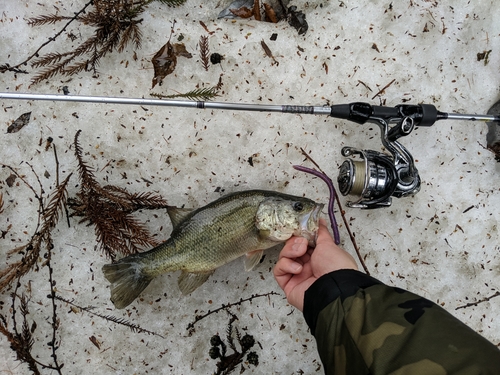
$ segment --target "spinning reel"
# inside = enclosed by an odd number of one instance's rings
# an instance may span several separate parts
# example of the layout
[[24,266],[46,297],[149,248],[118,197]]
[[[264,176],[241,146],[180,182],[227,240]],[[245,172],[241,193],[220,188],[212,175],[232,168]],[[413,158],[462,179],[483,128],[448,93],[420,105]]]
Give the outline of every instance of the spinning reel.
[[348,207],[363,208],[374,208],[391,206],[392,197],[403,197],[417,193],[420,189],[421,180],[413,158],[407,149],[397,141],[398,138],[409,135],[416,126],[431,126],[438,118],[438,112],[433,105],[400,105],[392,108],[388,107],[372,106],[366,103],[352,103],[347,105],[332,106],[332,116],[346,119],[361,124],[368,122],[376,124],[381,128],[381,142],[391,155],[371,150],[362,150],[352,147],[344,147],[341,152],[344,157],[348,157],[340,167],[338,178],[339,190],[344,195],[352,195],[360,197],[357,201],[347,203]]

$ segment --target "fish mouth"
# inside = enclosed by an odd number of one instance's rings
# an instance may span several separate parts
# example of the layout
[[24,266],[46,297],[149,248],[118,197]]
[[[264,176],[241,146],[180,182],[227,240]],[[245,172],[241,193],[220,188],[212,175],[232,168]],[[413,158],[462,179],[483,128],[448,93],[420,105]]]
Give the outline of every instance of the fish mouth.
[[316,243],[317,236],[317,232],[319,228],[319,221],[320,217],[324,204],[316,204],[313,210],[307,214],[302,217],[300,221],[300,226],[299,230],[300,232],[298,235],[303,237],[307,239],[309,243],[309,246],[314,247]]

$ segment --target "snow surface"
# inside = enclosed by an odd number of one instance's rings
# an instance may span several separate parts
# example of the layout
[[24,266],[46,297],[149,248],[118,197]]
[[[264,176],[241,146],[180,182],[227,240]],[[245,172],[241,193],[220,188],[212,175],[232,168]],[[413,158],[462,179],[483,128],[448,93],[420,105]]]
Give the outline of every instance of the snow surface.
[[[399,1],[363,0],[291,2],[306,13],[309,29],[303,37],[285,22],[274,24],[256,21],[216,19],[226,4],[191,0],[174,9],[155,2],[141,15],[143,42],[135,60],[132,48],[106,56],[101,62],[97,79],[89,71],[70,78],[58,76],[30,87],[31,74],[0,74],[0,91],[60,94],[66,85],[71,94],[149,98],[151,91],[172,94],[215,85],[222,76],[223,87],[218,101],[264,104],[320,105],[365,101],[373,104],[430,103],[443,112],[484,113],[499,97],[500,11],[495,1],[427,1],[421,0]],[[0,135],[0,162],[11,166],[37,189],[39,184],[28,164],[33,165],[46,192],[54,187],[56,170],[53,148],[45,149],[45,139],[52,137],[57,148],[61,180],[72,172],[68,194],[73,197],[79,190],[72,142],[78,128],[84,155],[102,184],[114,184],[134,192],[154,190],[175,206],[200,207],[225,193],[254,188],[275,190],[327,202],[329,189],[320,180],[292,169],[294,163],[312,167],[299,151],[302,147],[333,179],[343,159],[339,151],[345,145],[381,151],[379,128],[320,116],[114,105],[1,100],[0,122],[5,129],[23,113],[31,111],[31,122],[17,133]],[[254,294],[277,293],[229,308],[238,317],[233,326],[255,337],[259,366],[244,364],[247,373],[286,374],[323,373],[314,340],[301,314],[288,304],[270,272],[278,257],[278,249],[268,251],[264,260],[253,272],[245,273],[240,259],[217,270],[207,283],[188,296],[181,296],[177,286],[177,273],[160,276],[125,310],[115,310],[109,299],[109,287],[100,270],[109,260],[95,249],[96,241],[93,228],[62,219],[54,232],[53,268],[58,295],[98,313],[123,318],[165,337],[139,333],[60,303],[57,310],[60,321],[58,359],[65,364],[62,373],[132,374],[137,373],[207,374],[216,371],[216,361],[209,359],[210,337],[219,332],[223,340],[230,317],[224,310],[199,321],[191,333],[185,328],[198,315]],[[395,199],[390,208],[367,211],[346,208],[346,216],[371,274],[389,285],[405,288],[436,302],[498,346],[500,342],[500,297],[461,309],[455,308],[486,299],[500,290],[500,265],[498,228],[500,217],[500,165],[484,147],[487,127],[481,122],[441,121],[429,128],[420,128],[401,141],[414,156],[422,179],[422,190],[414,197]],[[0,63],[18,64],[63,26],[59,24],[32,28],[26,24],[26,18],[53,13],[68,15],[80,9],[86,1],[6,1],[0,3]],[[4,211],[0,216],[1,243],[0,264],[2,270],[9,261],[5,252],[28,241],[37,225],[37,202],[31,190],[18,179],[12,187],[7,186],[10,169],[0,169],[0,191],[4,199]],[[50,362],[50,304],[46,267],[21,278],[21,291],[30,285],[31,309],[28,318],[37,321],[33,351],[41,362]],[[173,42],[181,36],[193,59],[179,58],[175,72],[166,78],[163,85],[151,90],[153,74],[152,57],[167,41],[175,18]],[[83,26],[71,27],[39,53],[62,51],[76,46],[89,33]],[[167,239],[172,228],[165,211],[144,211],[140,216],[158,239]],[[5,337],[0,338],[0,373],[29,373],[28,367],[18,362]],[[200,62],[198,42],[202,34],[209,37],[210,49],[226,58],[205,72]],[[11,299],[9,290],[1,296],[0,313],[10,317]],[[352,244],[342,224],[342,245],[354,255]],[[279,65],[264,54],[261,39],[269,46]],[[477,54],[491,50],[488,64],[477,59]],[[99,349],[88,339],[93,336],[101,343]],[[376,92],[395,81],[374,99]],[[69,31],[78,38],[73,42],[68,36]],[[273,33],[279,34],[276,41],[269,40]]]

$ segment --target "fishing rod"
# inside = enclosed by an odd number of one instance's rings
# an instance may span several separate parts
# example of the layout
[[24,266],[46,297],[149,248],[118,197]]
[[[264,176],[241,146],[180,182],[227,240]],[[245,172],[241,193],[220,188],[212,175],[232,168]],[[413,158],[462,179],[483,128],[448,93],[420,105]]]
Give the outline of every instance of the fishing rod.
[[[483,115],[450,113],[438,112],[433,105],[402,105],[394,107],[375,106],[365,103],[355,103],[326,106],[271,105],[220,102],[210,101],[168,100],[121,97],[93,96],[16,93],[0,93],[0,99],[76,102],[90,103],[163,106],[170,107],[181,107],[203,109],[213,109],[284,113],[326,115],[358,122],[363,119],[368,120],[367,116],[381,117],[398,117],[405,114],[399,112],[400,107],[423,107],[427,108],[425,123],[419,126],[430,126],[437,120],[449,119],[475,121],[491,121],[500,122],[500,116]],[[370,115],[366,106],[371,107],[373,111]],[[362,108],[357,105],[363,104]]]
[[325,106],[275,105],[179,100],[169,100],[117,97],[40,94],[14,93],[0,93],[0,99],[31,100],[134,105],[150,106],[179,107],[202,109],[215,109],[240,111],[274,112],[281,113],[325,115],[354,122],[359,124],[374,123],[381,129],[381,142],[390,154],[369,150],[362,150],[351,147],[343,147],[341,153],[346,159],[341,166],[337,180],[341,194],[359,196],[357,201],[347,203],[349,207],[366,208],[374,208],[391,206],[393,196],[399,198],[417,193],[420,189],[421,180],[413,158],[407,149],[397,140],[410,134],[416,126],[429,127],[439,120],[457,120],[491,122],[500,123],[500,115],[484,115],[439,112],[433,104],[401,104],[394,107],[375,106],[368,103],[358,102]]

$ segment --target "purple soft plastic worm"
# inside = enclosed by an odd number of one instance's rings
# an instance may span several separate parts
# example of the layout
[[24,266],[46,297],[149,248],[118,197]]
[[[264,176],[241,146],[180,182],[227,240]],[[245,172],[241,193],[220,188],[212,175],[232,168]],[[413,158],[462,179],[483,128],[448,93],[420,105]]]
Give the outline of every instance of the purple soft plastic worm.
[[328,176],[321,172],[305,167],[297,165],[293,165],[293,168],[297,170],[311,174],[320,178],[326,183],[329,189],[330,193],[328,208],[328,213],[330,218],[332,231],[334,236],[334,240],[337,245],[340,244],[340,236],[336,219],[334,213],[334,205],[336,193],[332,180]]

